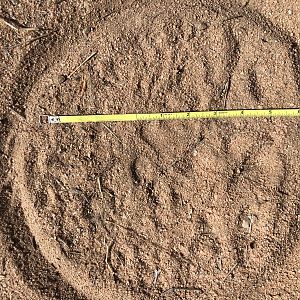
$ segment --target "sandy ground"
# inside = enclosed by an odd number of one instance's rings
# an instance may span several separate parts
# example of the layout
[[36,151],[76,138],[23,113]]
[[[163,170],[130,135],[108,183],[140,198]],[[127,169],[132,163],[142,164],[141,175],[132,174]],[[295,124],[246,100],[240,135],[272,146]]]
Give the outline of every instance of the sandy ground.
[[[69,125],[40,125],[39,116],[47,114],[77,114],[188,111],[215,109],[299,107],[300,87],[300,6],[298,1],[87,1],[32,1],[2,0],[0,7],[0,156],[1,179],[0,186],[1,238],[0,249],[0,299],[296,299],[300,299],[299,229],[300,225],[299,174],[299,121],[295,119],[201,120]],[[98,53],[73,74],[77,66],[94,52]]]

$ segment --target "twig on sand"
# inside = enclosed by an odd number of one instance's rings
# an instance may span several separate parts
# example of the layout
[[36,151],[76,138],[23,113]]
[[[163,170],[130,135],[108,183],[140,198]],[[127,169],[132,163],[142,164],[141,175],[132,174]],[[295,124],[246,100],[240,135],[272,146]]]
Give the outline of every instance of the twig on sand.
[[250,223],[249,226],[249,236],[251,234],[253,223],[254,217],[251,213],[249,216]]
[[80,95],[79,99],[83,99],[83,97],[87,87],[87,81],[85,77],[83,77],[82,87],[81,88]]
[[106,125],[102,123],[102,124],[115,138],[119,141],[122,146],[123,144],[120,138]]
[[7,258],[5,257],[2,258],[1,271],[2,275],[5,274],[6,274],[7,264]]
[[2,257],[1,268],[0,281],[5,279],[7,274],[6,273],[7,270],[6,269],[7,258],[5,256],[3,259]]
[[3,24],[8,26],[13,29],[17,31],[22,31],[27,32],[34,31],[38,31],[39,29],[35,27],[27,27],[20,24],[16,20],[5,18],[0,16],[0,24]]
[[232,273],[236,268],[238,265],[238,263],[235,263],[234,265],[227,274],[222,281],[223,284],[230,275],[231,273],[232,275]]
[[50,34],[51,33],[47,33],[49,34],[41,35],[30,40],[26,43],[25,43],[24,47],[28,46],[29,45],[38,40],[48,37]]
[[222,271],[223,264],[222,263],[222,258],[219,256],[216,260],[216,264],[218,269],[221,271]]
[[224,103],[223,104],[225,110],[227,106],[227,101],[229,92],[231,85],[231,76],[230,76],[225,84],[223,89],[221,93],[221,94],[224,99]]
[[67,79],[70,79],[82,66],[94,57],[97,53],[98,52],[94,52],[89,56],[77,67],[68,75],[67,74]]
[[161,270],[159,269],[155,269],[154,271],[154,275],[153,284],[152,282],[153,287],[155,287],[159,276],[161,272]]
[[101,182],[100,177],[97,177],[98,186],[99,192],[101,199],[102,201],[103,199],[103,194],[101,186]]
[[66,243],[65,241],[58,237],[57,236],[57,241],[58,241],[60,245],[62,250],[63,250],[64,254],[66,254],[66,255],[70,252],[70,248],[69,247]]
[[111,264],[111,254],[114,243],[114,241],[112,241],[108,244],[107,244],[105,239],[104,238],[104,242],[105,244],[107,249],[105,259],[105,263],[107,264],[108,268],[111,272],[114,276],[115,274],[115,272]]

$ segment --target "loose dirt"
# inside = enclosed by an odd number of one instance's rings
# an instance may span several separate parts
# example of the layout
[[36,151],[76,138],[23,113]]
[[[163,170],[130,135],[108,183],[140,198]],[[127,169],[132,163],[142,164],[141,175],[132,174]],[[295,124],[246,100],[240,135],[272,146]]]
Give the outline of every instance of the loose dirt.
[[[0,8],[1,50],[0,148],[1,160],[0,207],[1,211],[0,292],[2,299],[275,299],[300,299],[299,281],[300,263],[298,258],[300,217],[299,184],[299,121],[295,119],[251,119],[168,121],[69,125],[43,125],[39,123],[40,115],[189,111],[217,109],[299,107],[300,87],[300,70],[299,29],[295,23],[300,10],[295,1],[256,4],[251,1],[88,1],[52,1],[25,3],[3,0]],[[83,61],[95,52],[94,56],[77,69]],[[27,26],[36,30],[23,30]]]

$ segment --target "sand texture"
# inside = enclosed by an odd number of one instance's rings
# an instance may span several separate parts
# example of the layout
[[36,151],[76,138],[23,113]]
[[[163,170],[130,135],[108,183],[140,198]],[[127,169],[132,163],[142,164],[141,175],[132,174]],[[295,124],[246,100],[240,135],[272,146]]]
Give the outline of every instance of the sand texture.
[[[277,299],[300,299],[300,193],[299,120],[294,118],[231,119],[47,125],[38,123],[41,115],[145,113],[226,109],[279,108],[300,108],[300,1],[269,1],[163,0],[75,1],[59,0],[37,1],[1,0],[0,9],[0,299],[41,300],[74,299],[78,300]],[[92,54],[92,58],[81,66],[82,62]]]

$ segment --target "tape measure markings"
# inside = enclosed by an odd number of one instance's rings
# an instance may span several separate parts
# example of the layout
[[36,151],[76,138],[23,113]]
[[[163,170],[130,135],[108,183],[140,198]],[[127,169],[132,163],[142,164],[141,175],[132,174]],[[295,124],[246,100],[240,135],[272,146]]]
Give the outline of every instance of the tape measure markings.
[[216,119],[229,118],[270,117],[296,117],[300,116],[300,108],[288,108],[286,109],[254,109],[232,110],[201,111],[191,112],[178,112],[156,113],[129,114],[87,115],[75,115],[47,116],[47,120],[49,124],[68,123],[100,122],[118,122],[141,121],[170,120],[199,119]]

